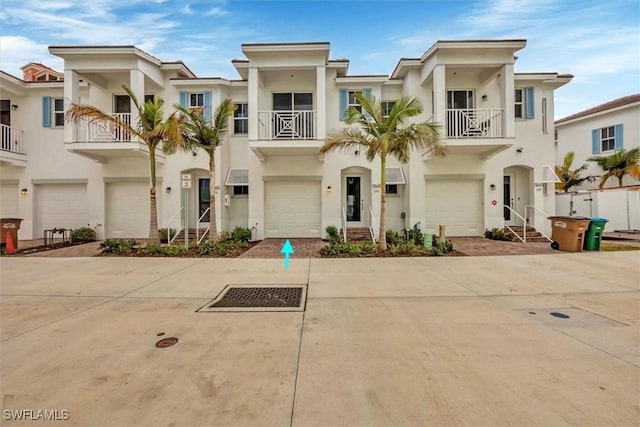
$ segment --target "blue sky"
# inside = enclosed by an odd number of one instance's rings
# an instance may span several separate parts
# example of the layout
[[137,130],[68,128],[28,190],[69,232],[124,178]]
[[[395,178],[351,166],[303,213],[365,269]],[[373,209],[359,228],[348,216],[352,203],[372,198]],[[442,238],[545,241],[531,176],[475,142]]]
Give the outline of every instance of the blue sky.
[[350,74],[390,74],[400,57],[418,57],[437,40],[515,38],[528,39],[527,47],[518,53],[516,72],[536,72],[549,71],[574,74],[574,81],[556,91],[556,119],[625,95],[640,92],[640,0],[488,0],[470,1],[400,0],[394,1],[372,0],[286,0],[272,1],[226,0],[0,0],[0,69],[21,77],[20,66],[32,61],[43,63],[57,69],[62,69],[62,61],[48,54],[48,45],[97,44],[101,45],[134,44],[164,61],[183,60],[199,77],[212,76],[239,78],[229,60],[243,57],[240,45],[244,43],[316,41],[331,42],[331,57],[350,59]]

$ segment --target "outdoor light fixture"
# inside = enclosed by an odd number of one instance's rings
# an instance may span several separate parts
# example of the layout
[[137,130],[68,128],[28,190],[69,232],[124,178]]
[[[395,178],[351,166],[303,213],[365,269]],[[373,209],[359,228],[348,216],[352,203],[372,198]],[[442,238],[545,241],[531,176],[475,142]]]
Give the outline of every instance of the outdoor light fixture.
[[523,151],[523,147],[517,147],[516,149],[517,153],[522,153]]
[[21,195],[26,196],[28,194],[28,190],[27,188],[23,188],[22,190],[21,188]]
[[170,194],[172,189],[169,185],[167,188],[166,186],[166,190],[165,190],[167,194]]
[[332,188],[331,186],[327,186],[327,190],[326,188],[327,193],[331,193],[332,192]]
[[482,101],[487,101],[488,97],[486,94],[484,95],[482,95]]
[[494,191],[496,190],[496,186],[495,184],[491,184],[490,187],[491,190]]
[[16,104],[11,104],[11,109],[14,110],[14,111],[18,109],[18,105]]

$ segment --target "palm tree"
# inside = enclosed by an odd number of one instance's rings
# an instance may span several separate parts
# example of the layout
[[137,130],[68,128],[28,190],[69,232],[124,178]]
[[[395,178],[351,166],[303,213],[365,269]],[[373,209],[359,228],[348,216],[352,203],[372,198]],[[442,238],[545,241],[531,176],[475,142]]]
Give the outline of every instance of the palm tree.
[[637,180],[640,180],[640,148],[635,148],[628,150],[622,149],[608,156],[596,156],[586,159],[596,163],[607,173],[601,176],[599,187],[601,190],[610,177],[617,177],[619,182],[619,186],[622,187],[623,179],[625,175],[629,175]]
[[215,111],[212,120],[206,120],[200,108],[193,109],[189,109],[177,104],[173,106],[185,115],[187,119],[183,125],[184,139],[185,143],[181,147],[186,150],[201,149],[205,151],[209,157],[209,165],[210,181],[209,188],[210,228],[208,240],[213,241],[217,240],[218,236],[216,221],[215,194],[215,153],[217,148],[221,143],[225,133],[228,129],[229,118],[232,117],[237,107],[230,99],[224,99]]
[[383,251],[387,249],[385,223],[386,189],[386,163],[388,155],[392,155],[405,164],[408,160],[412,149],[430,150],[436,154],[443,155],[447,152],[440,143],[439,134],[439,128],[437,124],[427,122],[415,123],[403,126],[406,119],[419,115],[424,110],[418,98],[401,97],[396,100],[389,114],[385,116],[380,101],[374,97],[360,93],[355,95],[363,111],[352,106],[347,112],[346,124],[358,124],[360,126],[343,128],[328,135],[326,142],[319,150],[323,154],[335,150],[351,151],[358,149],[365,151],[367,161],[373,161],[376,156],[380,157],[381,171],[381,177],[380,188],[381,194],[379,239],[378,248]]
[[123,85],[123,89],[127,92],[137,111],[137,120],[135,124],[127,123],[117,116],[106,113],[93,106],[76,104],[71,104],[66,113],[67,120],[78,121],[84,118],[90,122],[99,122],[123,134],[130,135],[138,138],[146,144],[149,150],[150,172],[150,207],[149,238],[150,242],[160,243],[158,228],[156,189],[156,150],[160,147],[164,150],[164,144],[171,142],[178,145],[182,143],[181,118],[173,112],[166,120],[163,115],[163,99],[155,98],[140,105],[132,90]]
[[579,185],[585,182],[595,182],[596,177],[590,175],[585,177],[581,175],[588,169],[588,165],[584,164],[580,167],[574,170],[571,169],[574,158],[574,152],[568,152],[564,157],[562,166],[555,165],[554,168],[555,172],[561,181],[555,184],[556,190],[562,190],[567,193],[571,188]]

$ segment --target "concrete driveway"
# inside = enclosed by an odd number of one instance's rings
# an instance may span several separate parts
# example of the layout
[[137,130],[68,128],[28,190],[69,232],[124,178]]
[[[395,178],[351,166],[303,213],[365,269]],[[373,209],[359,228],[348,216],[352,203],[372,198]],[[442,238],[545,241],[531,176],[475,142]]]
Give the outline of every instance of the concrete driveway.
[[[1,258],[0,391],[2,398],[2,425],[122,426],[252,426],[595,425],[637,426],[640,419],[640,254],[636,252],[590,253],[496,257],[365,259],[293,259],[288,271],[281,260],[241,259],[82,258]],[[196,313],[229,284],[309,284],[306,312]],[[52,422],[8,420],[20,416],[30,419],[55,415],[69,420]],[[156,349],[157,339],[179,337],[175,347]],[[568,319],[553,317],[550,312],[567,313]]]

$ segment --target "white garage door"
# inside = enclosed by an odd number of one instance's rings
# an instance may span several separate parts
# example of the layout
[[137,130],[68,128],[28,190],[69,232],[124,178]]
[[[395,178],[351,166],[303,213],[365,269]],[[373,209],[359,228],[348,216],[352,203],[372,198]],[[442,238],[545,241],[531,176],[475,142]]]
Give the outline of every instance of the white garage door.
[[18,218],[18,202],[19,190],[17,185],[0,185],[0,218]]
[[321,237],[321,187],[320,182],[266,182],[265,187],[265,211],[266,237],[286,237]]
[[437,230],[440,225],[446,225],[446,236],[477,236],[483,234],[482,180],[438,180],[426,182],[426,202],[427,206],[426,219],[426,229]]
[[[107,238],[148,238],[149,232],[149,183],[111,183],[107,184]],[[161,201],[158,198],[158,209]]]
[[39,184],[35,186],[36,196],[36,215],[38,227],[36,236],[43,236],[43,230],[55,228],[65,228],[70,229],[89,226],[89,221],[88,204],[86,184]]

